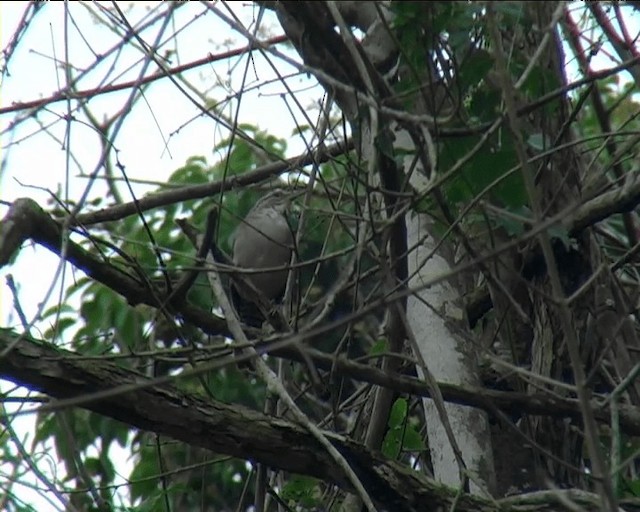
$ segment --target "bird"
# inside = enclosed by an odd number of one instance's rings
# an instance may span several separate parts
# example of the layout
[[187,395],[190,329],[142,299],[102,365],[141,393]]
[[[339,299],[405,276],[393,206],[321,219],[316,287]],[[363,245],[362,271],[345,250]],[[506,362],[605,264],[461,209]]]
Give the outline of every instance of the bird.
[[[286,213],[290,203],[290,198],[286,191],[278,188],[259,199],[236,228],[232,235],[232,260],[234,265],[240,268],[256,270],[265,269],[265,272],[249,273],[244,274],[246,280],[266,299],[273,302],[282,296],[286,285],[288,274],[286,267],[290,261],[293,249],[294,240],[291,228],[287,220]],[[237,283],[232,288],[234,302],[249,303],[256,305],[255,292]],[[242,305],[237,308],[245,321],[251,325],[262,325],[262,314],[255,318],[258,309],[254,306],[251,315],[242,315]],[[281,270],[269,270],[279,268]]]
[[[232,234],[232,260],[234,265],[243,269],[264,270],[264,272],[250,273],[245,274],[245,279],[252,287],[243,286],[243,283],[232,283],[231,289],[233,302],[237,312],[244,323],[253,327],[261,327],[265,319],[265,314],[269,316],[269,323],[277,329],[289,328],[285,324],[281,324],[278,315],[273,315],[264,307],[265,301],[274,302],[281,298],[286,286],[289,272],[286,267],[290,262],[294,246],[294,236],[286,216],[290,203],[290,196],[283,189],[277,189],[259,199]],[[313,363],[307,354],[296,344],[305,363],[310,381],[319,392],[319,396],[326,396],[326,389]],[[256,297],[256,292],[264,297]]]

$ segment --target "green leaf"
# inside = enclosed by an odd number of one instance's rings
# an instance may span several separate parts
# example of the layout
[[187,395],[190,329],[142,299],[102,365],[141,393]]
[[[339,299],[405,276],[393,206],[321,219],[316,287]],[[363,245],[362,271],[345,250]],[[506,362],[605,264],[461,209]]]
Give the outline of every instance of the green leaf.
[[369,355],[373,356],[380,355],[388,351],[388,343],[386,339],[382,338],[373,344],[369,351]]
[[633,497],[640,497],[640,479],[633,479],[635,480],[627,481],[625,482],[627,487],[629,491]]
[[51,340],[55,337],[59,338],[64,332],[64,331],[77,325],[77,318],[65,317],[67,318],[60,318],[58,322],[53,326],[45,331],[42,337],[47,340]]
[[575,242],[569,235],[569,233],[565,226],[561,225],[554,225],[549,228],[548,232],[551,237],[557,239],[561,241],[565,249],[568,251],[575,248]]
[[402,439],[402,429],[391,429],[386,432],[381,450],[383,454],[387,457],[392,459],[396,459],[400,455],[401,451]]
[[98,476],[101,474],[102,466],[100,459],[93,457],[86,457],[83,462],[86,470],[90,476]]
[[389,428],[386,433],[381,450],[384,455],[394,459],[398,457],[401,451],[404,434],[404,425],[406,421],[408,406],[406,399],[400,398],[393,403],[388,422]]
[[481,81],[485,78],[487,74],[494,66],[494,58],[485,50],[478,50],[473,53],[472,57],[465,61],[465,65],[460,68],[460,79],[465,89],[470,87],[479,85]]
[[384,455],[390,458],[397,458],[403,450],[410,451],[421,451],[425,449],[425,444],[420,434],[411,423],[408,417],[408,401],[403,398],[399,398],[394,403],[391,410],[388,423],[389,428],[385,435],[382,447],[382,451]]
[[407,451],[422,451],[426,449],[424,441],[421,435],[417,429],[412,425],[408,424],[404,432],[404,437],[402,445],[403,449]]
[[[143,456],[133,469],[129,477],[131,483],[130,490],[131,496],[133,500],[150,496],[157,492],[159,483],[157,476],[160,472],[156,458],[151,455],[149,456]],[[144,448],[148,451],[151,448]]]
[[318,485],[319,483],[317,479],[310,477],[297,475],[293,475],[283,487],[281,497],[287,502],[300,506],[310,508],[315,507],[320,503],[321,493]]
[[399,428],[403,426],[406,420],[408,408],[408,403],[406,399],[402,398],[398,398],[394,403],[390,412],[388,423],[388,426],[393,429],[394,428]]

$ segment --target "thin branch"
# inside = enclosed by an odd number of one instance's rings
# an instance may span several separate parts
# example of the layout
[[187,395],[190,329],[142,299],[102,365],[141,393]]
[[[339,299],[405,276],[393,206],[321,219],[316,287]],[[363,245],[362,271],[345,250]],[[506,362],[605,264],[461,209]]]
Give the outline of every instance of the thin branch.
[[[194,374],[194,370],[185,371],[185,375],[153,379],[111,363],[79,360],[72,353],[29,338],[19,342],[13,351],[0,361],[0,375],[4,378],[59,399],[57,406],[68,407],[74,404],[140,429],[153,432],[219,453],[252,460],[287,471],[316,477],[350,490],[351,484],[335,461],[318,445],[317,440],[302,427],[282,419],[273,418],[238,405],[231,406],[215,400],[183,392],[169,384],[170,380]],[[357,471],[373,499],[387,509],[397,511],[420,511],[440,508],[450,509],[458,493],[456,489],[449,489],[400,463],[386,458],[340,436],[322,432]],[[509,504],[513,510],[519,510],[515,504],[522,502],[525,511],[527,503],[538,502],[542,510],[556,510],[554,495],[534,493],[514,496],[496,502],[468,495],[462,496],[457,503],[459,512],[498,512],[502,503]],[[598,511],[597,499],[593,494],[565,491],[590,511]],[[14,338],[5,331],[0,331],[0,349],[14,342]],[[640,505],[624,504],[628,511],[640,511]],[[196,369],[201,372],[211,371],[212,367],[204,364]]]

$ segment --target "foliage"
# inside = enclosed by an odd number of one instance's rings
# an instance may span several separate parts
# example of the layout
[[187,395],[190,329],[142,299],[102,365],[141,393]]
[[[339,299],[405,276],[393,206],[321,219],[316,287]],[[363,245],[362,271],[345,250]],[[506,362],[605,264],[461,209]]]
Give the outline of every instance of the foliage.
[[[182,218],[203,234],[211,209],[218,208],[215,246],[229,255],[234,229],[258,199],[276,187],[295,195],[287,219],[297,236],[291,286],[282,307],[290,321],[280,334],[271,327],[245,329],[252,343],[268,343],[313,324],[303,342],[333,359],[322,375],[326,390],[311,389],[306,365],[270,355],[261,356],[312,422],[399,463],[418,478],[432,469],[421,398],[393,391],[388,418],[375,418],[376,387],[338,372],[339,360],[348,359],[412,377],[417,373],[413,350],[393,348],[393,336],[415,334],[393,316],[405,303],[413,275],[401,274],[419,244],[403,247],[396,234],[407,237],[405,220],[420,212],[431,226],[428,237],[443,241],[436,250],[451,265],[456,308],[465,308],[464,321],[446,321],[461,338],[472,341],[478,352],[461,356],[479,363],[480,371],[465,381],[522,397],[532,393],[556,407],[576,398],[577,368],[568,351],[561,314],[566,309],[577,337],[590,391],[635,408],[633,382],[624,393],[618,389],[638,348],[622,337],[635,312],[640,280],[635,259],[638,237],[637,198],[612,207],[579,231],[571,223],[595,200],[614,190],[621,197],[637,180],[638,99],[636,86],[621,84],[619,73],[597,79],[580,41],[589,37],[612,40],[596,6],[580,7],[600,35],[586,29],[574,39],[571,6],[548,28],[550,13],[532,3],[393,2],[386,28],[396,49],[392,64],[368,62],[365,67],[349,66],[355,54],[345,51],[370,37],[360,26],[346,42],[326,3],[301,3],[300,11],[314,21],[296,41],[284,15],[267,19],[281,24],[306,65],[291,72],[292,48],[273,53],[250,39],[249,50],[221,52],[226,70],[212,58],[193,65],[216,80],[213,94],[184,68],[182,30],[174,27],[175,48],[149,48],[145,24],[170,26],[183,4],[153,8],[136,28],[122,23],[120,7],[90,8],[96,26],[107,27],[120,42],[115,46],[140,53],[159,73],[127,84],[132,96],[103,122],[83,80],[107,64],[129,76],[110,49],[95,51],[92,65],[67,62],[69,88],[59,92],[76,110],[57,112],[58,120],[90,126],[102,149],[98,170],[90,176],[83,161],[78,170],[91,181],[105,177],[99,193],[61,192],[43,205],[75,243],[98,261],[160,293],[173,288],[196,265],[196,247],[175,221]],[[247,510],[264,497],[266,510],[337,510],[346,502],[343,490],[313,476],[266,472],[247,454],[246,460],[220,456],[152,432],[141,432],[108,417],[78,407],[37,412],[29,461],[54,468],[45,475],[75,510]],[[250,369],[235,365],[227,331],[212,335],[175,312],[171,304],[135,305],[91,275],[77,272],[53,306],[49,301],[36,318],[39,338],[89,361],[108,361],[151,378],[171,378],[173,387],[202,398],[268,413],[277,422],[299,420]],[[121,162],[119,129],[139,130],[134,117],[161,77],[198,108],[194,113],[216,137],[204,154],[189,155],[165,180],[136,189],[141,177]],[[598,490],[585,426],[534,411],[490,403],[486,397],[482,414],[528,439],[534,455],[528,460],[548,482],[587,491]],[[611,479],[616,497],[640,497],[637,438],[598,425],[597,444],[608,460],[624,463]],[[208,317],[221,314],[205,272],[200,272],[183,300]],[[8,428],[0,436],[0,458],[14,473],[1,477],[12,484],[22,479],[15,432]],[[75,221],[122,207],[121,190],[132,193],[135,213],[98,223]],[[285,140],[265,108],[282,99],[278,115],[291,121],[294,138]],[[187,128],[155,104],[154,124],[174,135]],[[43,108],[22,108],[11,129],[32,121],[47,132]],[[318,110],[314,95],[305,105],[310,72],[329,93]],[[29,510],[9,484],[0,509]],[[571,86],[567,74],[573,55],[588,82]],[[216,5],[190,18],[218,16],[230,28],[241,29]],[[270,3],[251,15],[250,30],[263,28],[263,9],[297,9]],[[139,207],[146,198],[168,197],[177,190],[185,195],[152,208]],[[121,78],[110,75],[92,94],[115,93]],[[384,420],[379,444],[369,443],[370,423]],[[219,367],[185,378],[185,372],[210,362]],[[511,473],[501,481],[497,495],[512,492]],[[326,150],[327,139],[346,147],[348,138],[355,150]],[[62,136],[70,158],[77,150],[72,134]],[[338,110],[346,97],[356,105],[353,116]],[[366,133],[374,125],[373,152],[364,151]],[[599,304],[597,291],[605,285],[615,292]],[[226,190],[208,196],[201,191],[214,182]],[[602,326],[603,308],[620,322]],[[413,137],[409,150],[399,140],[404,129]],[[556,264],[562,293],[550,281]],[[312,38],[331,24],[321,45]],[[302,159],[283,163],[303,147]],[[551,261],[539,233],[550,240]],[[11,328],[30,336],[31,325]],[[64,246],[48,248],[65,259]],[[367,86],[380,94],[371,103]],[[23,30],[35,31],[26,15]],[[351,12],[353,27],[364,22]],[[355,94],[365,71],[371,74]],[[224,287],[231,280],[222,270]]]
[[425,450],[425,444],[420,434],[410,420],[407,400],[398,398],[395,402],[391,410],[388,423],[388,427],[382,447],[382,452],[387,456],[391,458],[397,458],[402,451],[421,451]]

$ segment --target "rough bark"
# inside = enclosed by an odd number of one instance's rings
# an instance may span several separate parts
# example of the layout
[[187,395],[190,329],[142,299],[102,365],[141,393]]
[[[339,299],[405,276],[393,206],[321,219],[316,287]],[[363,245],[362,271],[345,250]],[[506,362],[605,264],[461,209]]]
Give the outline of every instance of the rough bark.
[[[350,484],[333,460],[303,428],[288,421],[271,417],[237,405],[229,405],[204,397],[183,392],[167,382],[169,378],[152,380],[143,375],[102,360],[92,360],[32,339],[2,333],[0,337],[0,377],[35,390],[39,390],[58,400],[41,407],[41,411],[51,411],[73,406],[79,406],[143,430],[154,432],[213,452],[247,459],[287,471],[313,476],[350,490]],[[387,459],[351,441],[327,432],[333,443],[348,459],[382,509],[398,511],[421,511],[455,507],[461,511],[502,511],[502,503],[467,496],[460,497],[456,489],[447,488],[402,464]],[[503,504],[514,505],[512,510],[531,510],[530,503],[536,503],[536,510],[562,510],[556,503],[559,495],[532,495],[508,498]],[[589,510],[595,510],[596,497],[587,493],[563,493]],[[640,510],[640,506],[635,506],[627,510]]]

